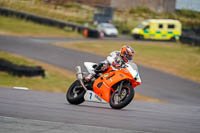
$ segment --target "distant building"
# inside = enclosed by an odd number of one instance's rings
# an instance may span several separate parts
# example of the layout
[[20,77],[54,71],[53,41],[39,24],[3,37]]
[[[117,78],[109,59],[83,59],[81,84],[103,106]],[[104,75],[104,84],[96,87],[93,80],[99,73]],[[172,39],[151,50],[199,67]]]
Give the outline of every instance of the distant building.
[[200,0],[176,0],[176,9],[185,9],[192,10],[200,12]]
[[176,0],[111,0],[111,5],[112,7],[121,8],[133,8],[141,6],[149,8],[152,10],[159,12],[170,12],[175,10]]
[[174,11],[176,6],[176,0],[69,0],[72,1],[77,2],[83,4],[94,6],[110,6],[116,8],[134,8],[140,6],[148,7],[149,8],[155,11],[162,12],[166,11],[167,12]]

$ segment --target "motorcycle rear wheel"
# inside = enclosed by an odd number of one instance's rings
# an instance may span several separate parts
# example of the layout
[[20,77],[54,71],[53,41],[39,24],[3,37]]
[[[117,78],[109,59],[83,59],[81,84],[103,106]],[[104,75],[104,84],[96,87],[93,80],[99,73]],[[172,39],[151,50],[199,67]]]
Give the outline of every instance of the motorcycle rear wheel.
[[121,109],[128,105],[132,100],[134,97],[135,93],[134,88],[130,85],[126,84],[128,85],[123,85],[122,88],[121,93],[121,97],[118,96],[118,90],[116,90],[116,91],[112,93],[110,100],[110,106],[114,109]]
[[85,91],[83,87],[81,87],[81,85],[79,81],[77,79],[69,88],[66,94],[66,98],[69,103],[72,104],[73,104],[77,105],[83,103],[85,101],[84,98]]

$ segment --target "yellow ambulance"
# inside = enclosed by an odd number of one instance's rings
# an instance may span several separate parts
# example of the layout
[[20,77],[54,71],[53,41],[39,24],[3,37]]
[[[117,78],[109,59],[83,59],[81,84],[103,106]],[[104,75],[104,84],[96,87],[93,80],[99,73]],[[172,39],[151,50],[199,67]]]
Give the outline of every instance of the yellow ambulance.
[[136,39],[145,39],[162,40],[179,40],[179,39],[181,35],[182,27],[181,23],[177,20],[167,19],[149,19],[144,21],[131,31],[131,33],[135,40]]

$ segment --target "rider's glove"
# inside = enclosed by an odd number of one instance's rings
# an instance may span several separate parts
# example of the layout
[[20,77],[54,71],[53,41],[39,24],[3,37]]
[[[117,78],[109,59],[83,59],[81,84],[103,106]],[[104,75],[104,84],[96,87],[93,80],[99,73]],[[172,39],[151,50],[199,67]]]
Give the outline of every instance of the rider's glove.
[[119,64],[115,64],[117,63],[113,62],[112,65],[113,66],[117,69],[120,69],[121,65]]
[[99,63],[97,67],[95,68],[95,72],[97,72],[104,71],[108,68],[106,64],[102,62],[103,63]]

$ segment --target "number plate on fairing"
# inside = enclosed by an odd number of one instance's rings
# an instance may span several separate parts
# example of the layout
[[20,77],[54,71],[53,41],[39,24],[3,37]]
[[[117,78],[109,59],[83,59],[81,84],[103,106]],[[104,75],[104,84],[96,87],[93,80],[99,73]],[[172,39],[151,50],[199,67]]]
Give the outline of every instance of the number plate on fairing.
[[84,96],[84,99],[87,101],[89,101],[101,103],[107,103],[107,102],[93,92],[94,91],[87,90]]

